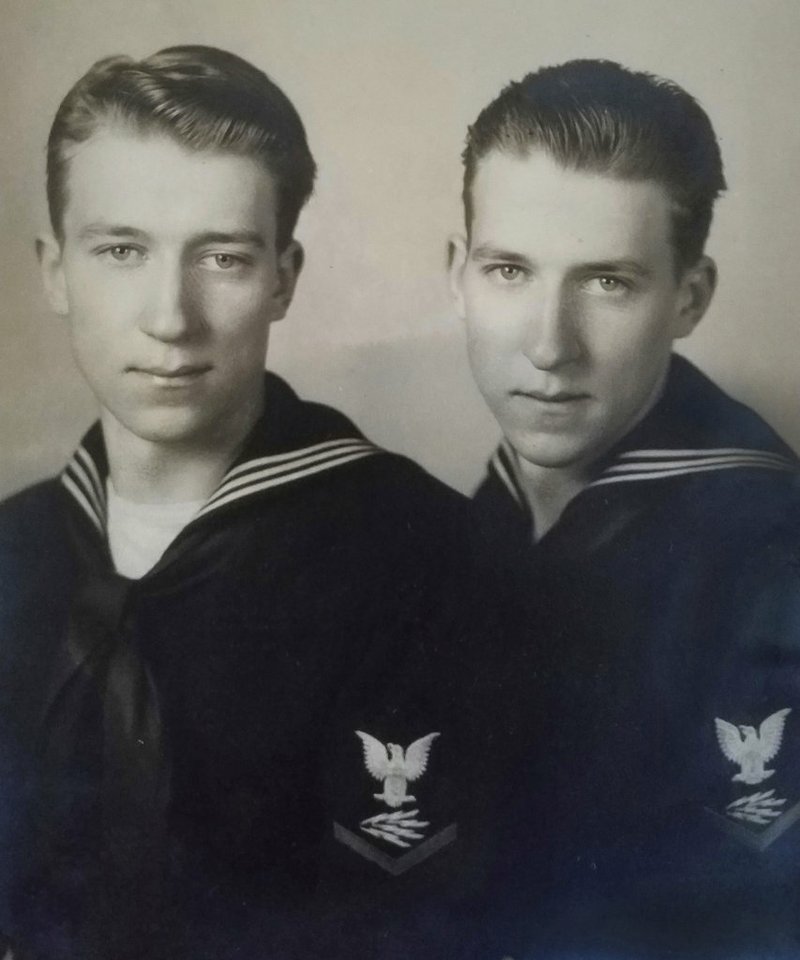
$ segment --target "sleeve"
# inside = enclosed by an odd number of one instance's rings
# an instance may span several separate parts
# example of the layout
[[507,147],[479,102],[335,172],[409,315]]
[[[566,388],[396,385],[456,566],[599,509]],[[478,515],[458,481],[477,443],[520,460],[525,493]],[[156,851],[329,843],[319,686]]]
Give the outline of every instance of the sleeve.
[[[731,892],[731,907],[750,917],[754,929],[779,931],[800,943],[800,925],[796,920],[800,891],[800,729],[800,526],[790,520],[748,551],[729,589],[728,653],[720,662],[716,686],[710,693],[702,715],[695,767],[706,775],[696,780],[700,787],[696,801],[713,844],[711,867],[720,878],[720,885]],[[732,726],[738,730],[739,744],[736,752],[723,750],[724,737],[733,737]]]
[[671,745],[671,784],[667,784],[681,800],[666,807],[638,839],[639,849],[624,853],[639,866],[615,891],[613,904],[603,904],[611,936],[628,943],[638,936],[646,943],[669,944],[679,955],[689,957],[782,955],[787,946],[800,947],[800,608],[800,528],[789,520],[743,546],[740,554],[716,570],[720,601],[715,619],[702,621],[707,631],[694,640],[707,646],[712,667],[705,675],[706,690],[680,701],[684,714],[674,726],[683,735]]

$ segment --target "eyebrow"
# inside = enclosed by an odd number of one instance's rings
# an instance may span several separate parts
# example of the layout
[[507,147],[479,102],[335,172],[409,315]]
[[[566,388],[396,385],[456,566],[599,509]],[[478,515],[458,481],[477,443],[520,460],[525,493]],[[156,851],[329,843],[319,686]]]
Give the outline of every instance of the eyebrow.
[[231,232],[209,231],[192,238],[192,245],[199,246],[212,243],[225,245],[229,244],[248,245],[262,249],[266,247],[266,241],[262,234],[253,230],[243,230]]
[[[259,231],[249,230],[240,230],[231,232],[217,231],[207,231],[191,238],[191,246],[202,246],[208,244],[237,245],[247,245],[262,249],[266,247],[266,240]],[[96,222],[88,225],[81,229],[79,235],[81,239],[92,239],[100,237],[131,238],[145,241],[149,236],[147,232],[132,226]]]
[[652,270],[637,260],[627,258],[615,260],[592,262],[580,265],[578,269],[584,272],[599,273],[608,273],[627,272],[643,278],[651,276]]
[[82,228],[79,233],[80,239],[92,239],[98,237],[113,237],[128,238],[133,237],[139,239],[143,239],[147,237],[146,232],[134,227],[123,225],[109,224],[101,222],[97,222],[88,225]]
[[482,245],[473,249],[471,256],[474,260],[501,261],[528,264],[532,262],[524,255],[507,250],[486,245]]

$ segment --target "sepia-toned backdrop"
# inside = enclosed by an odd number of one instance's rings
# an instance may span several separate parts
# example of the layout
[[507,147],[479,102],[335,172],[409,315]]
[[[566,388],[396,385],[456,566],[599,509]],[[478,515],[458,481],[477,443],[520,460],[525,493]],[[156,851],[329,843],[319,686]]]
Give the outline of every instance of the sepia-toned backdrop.
[[91,399],[72,365],[63,324],[50,317],[40,289],[32,242],[44,223],[44,145],[53,113],[66,90],[95,59],[114,52],[143,56],[170,44],[198,42],[230,48],[269,72],[301,111],[321,171],[316,192],[298,230],[308,258],[293,310],[273,333],[269,363],[307,397],[332,402],[353,416],[374,440],[412,456],[462,491],[473,487],[497,433],[470,381],[458,322],[453,318],[444,278],[445,237],[460,225],[460,153],[466,126],[507,81],[541,65],[576,57],[606,57],[673,78],[698,97],[711,115],[722,143],[730,189],[720,204],[708,249],[720,266],[721,282],[712,310],[684,349],[727,388],[751,403],[800,449],[800,328],[798,324],[800,224],[797,199],[800,5],[791,0],[259,0],[3,0],[0,17],[0,496],[59,469],[94,413]]

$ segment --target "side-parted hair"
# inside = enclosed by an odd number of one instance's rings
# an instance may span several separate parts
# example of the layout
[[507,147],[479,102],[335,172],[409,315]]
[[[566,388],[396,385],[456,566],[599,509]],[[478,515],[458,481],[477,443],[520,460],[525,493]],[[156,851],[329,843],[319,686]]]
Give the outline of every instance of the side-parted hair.
[[469,233],[473,214],[471,190],[480,160],[494,149],[525,157],[533,148],[543,150],[566,169],[585,170],[623,179],[656,181],[666,188],[673,204],[673,243],[679,270],[695,265],[702,255],[711,223],[714,202],[726,186],[719,147],[711,122],[697,101],[675,83],[647,73],[630,71],[616,63],[603,60],[576,60],[536,71],[505,87],[497,98],[484,109],[469,130],[462,158],[465,166],[463,190],[466,224]]
[[312,192],[316,168],[299,114],[284,93],[260,70],[234,54],[210,47],[196,45],[167,48],[139,62],[121,55],[100,59],[70,90],[58,108],[49,136],[47,151],[47,195],[52,228],[59,241],[63,243],[63,216],[68,197],[68,173],[71,150],[103,128],[114,124],[143,135],[164,134],[189,149],[220,151],[259,159],[274,178],[277,194],[277,247],[282,250],[291,240],[300,211]]

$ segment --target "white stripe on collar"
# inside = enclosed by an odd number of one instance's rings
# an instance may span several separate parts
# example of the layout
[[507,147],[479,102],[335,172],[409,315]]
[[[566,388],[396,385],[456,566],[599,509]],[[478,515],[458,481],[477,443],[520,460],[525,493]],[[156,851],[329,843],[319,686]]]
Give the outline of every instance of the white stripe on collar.
[[270,455],[250,460],[231,468],[226,474],[215,494],[219,492],[222,486],[232,480],[257,468],[287,464],[310,455],[314,455],[328,451],[332,452],[338,448],[359,445],[372,447],[369,441],[356,438],[343,438],[339,439],[321,442],[310,447],[293,450],[283,454]]
[[751,456],[755,455],[774,459],[787,464],[793,463],[788,458],[780,454],[763,450],[748,448],[702,448],[698,449],[646,449],[630,451],[620,454],[618,460],[653,460],[658,459],[673,460],[677,458],[689,458],[723,456]]
[[[230,470],[196,517],[195,520],[231,503],[272,488],[287,484],[374,454],[381,453],[381,449],[360,438],[345,438],[338,440],[324,442],[287,453],[257,458],[238,465]],[[80,446],[62,473],[61,481],[101,534],[106,534],[106,498],[96,465],[86,448]]]
[[94,502],[99,511],[103,513],[103,506],[105,502],[105,485],[101,479],[99,473],[93,460],[89,454],[83,447],[79,447],[76,453],[76,457],[80,462],[90,483],[92,491],[94,492]]
[[61,481],[65,488],[70,492],[87,515],[93,524],[103,536],[105,533],[105,518],[98,515],[94,507],[85,496],[82,490],[65,469],[61,477]]
[[197,516],[201,517],[244,497],[312,475],[379,452],[379,448],[364,440],[350,439],[323,443],[288,454],[260,458],[240,465],[229,473]]
[[63,471],[61,477],[62,483],[77,501],[99,532],[105,535],[106,521],[105,493],[99,478],[99,473],[91,456],[82,445],[77,450]]
[[797,470],[797,464],[782,455],[754,449],[738,448],[707,448],[709,449],[644,450],[630,451],[620,455],[619,460],[607,468],[590,486],[597,486],[612,483],[658,479],[738,468],[768,469],[789,472]]
[[[605,469],[599,478],[589,484],[587,488],[614,483],[653,480],[738,468],[750,468],[792,472],[798,470],[797,463],[777,453],[755,449],[729,448],[681,449],[646,449],[629,451],[621,454],[615,462]],[[505,438],[490,461],[492,468],[518,504],[523,502],[513,470],[517,460],[517,454]]]
[[[521,506],[525,505],[523,496],[517,484],[512,465],[516,463],[517,454],[505,438],[490,459],[490,464],[501,481],[508,490],[516,502]],[[508,461],[508,465],[504,462],[503,453]]]

